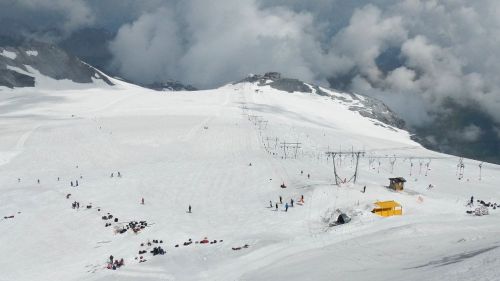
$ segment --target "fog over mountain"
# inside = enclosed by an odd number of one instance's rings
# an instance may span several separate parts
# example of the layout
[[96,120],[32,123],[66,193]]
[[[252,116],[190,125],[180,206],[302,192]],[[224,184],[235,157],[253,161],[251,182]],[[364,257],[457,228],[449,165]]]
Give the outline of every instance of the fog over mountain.
[[263,73],[267,71],[278,71],[287,76],[381,99],[403,118],[430,146],[448,152],[500,162],[500,81],[496,78],[500,73],[500,53],[498,49],[500,37],[500,2],[491,0],[477,1],[458,0],[428,1],[411,0],[351,1],[245,0],[239,1],[221,0],[211,1],[191,0],[179,1],[157,0],[143,1],[121,0],[1,0],[0,5],[0,35],[16,35],[63,44],[71,50],[74,42],[87,35],[76,36],[84,30],[105,29],[106,36],[95,35],[84,40],[95,38],[96,48],[101,48],[99,61],[105,61],[103,67],[127,79],[144,84],[176,80],[201,88],[208,88],[239,79],[249,73]]

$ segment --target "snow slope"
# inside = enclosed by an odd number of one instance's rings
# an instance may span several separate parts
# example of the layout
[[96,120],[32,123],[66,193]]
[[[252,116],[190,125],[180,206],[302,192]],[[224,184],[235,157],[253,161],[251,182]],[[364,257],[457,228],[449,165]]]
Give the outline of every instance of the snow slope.
[[[500,203],[500,167],[483,163],[480,181],[478,162],[466,159],[463,179],[458,180],[457,169],[458,158],[429,151],[412,141],[407,131],[377,125],[376,121],[349,110],[349,105],[311,93],[289,93],[247,82],[205,91],[160,93],[113,80],[115,87],[93,87],[82,89],[4,89],[0,94],[0,214],[14,218],[0,219],[0,280],[385,280],[497,280],[500,275],[500,211],[490,209],[490,215],[478,217],[465,214],[469,197]],[[365,151],[360,159],[357,181],[334,186],[332,158],[324,156],[329,151]],[[376,200],[396,200],[403,205],[404,216],[381,218],[370,213]],[[161,240],[166,256],[142,255],[148,260],[141,264],[135,259],[143,248],[140,244],[155,239]],[[146,220],[149,226],[138,233],[115,234],[114,228],[130,220]],[[349,179],[353,174],[355,163],[351,155],[336,158],[339,177]],[[276,203],[280,195],[287,203],[292,197],[296,203],[302,194],[306,202],[288,210],[269,208],[269,201]],[[404,176],[408,181],[404,192],[391,192],[386,187],[391,176]],[[339,208],[353,218],[349,224],[329,227]],[[110,254],[125,261],[125,266],[115,271],[104,269]],[[190,238],[199,241],[205,237],[222,243],[182,246]],[[107,228],[100,217],[110,212],[120,221]],[[284,150],[281,146],[282,141],[301,143],[301,148]],[[74,200],[81,202],[80,210],[71,209]],[[250,247],[235,251],[230,248],[246,245]],[[70,182],[77,180],[80,186],[71,188]],[[396,157],[393,169],[388,156]],[[193,213],[186,213],[188,205],[192,205]],[[366,184],[367,193],[359,192]],[[289,187],[280,189],[282,182]]]

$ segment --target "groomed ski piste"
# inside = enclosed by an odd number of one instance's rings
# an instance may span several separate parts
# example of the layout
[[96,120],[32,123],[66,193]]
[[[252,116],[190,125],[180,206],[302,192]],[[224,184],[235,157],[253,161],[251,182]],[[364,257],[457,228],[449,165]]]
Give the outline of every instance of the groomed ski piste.
[[[52,80],[38,76],[36,88],[0,89],[0,281],[47,280],[274,280],[500,280],[500,211],[489,207],[489,215],[475,216],[466,212],[479,206],[478,200],[500,203],[500,167],[471,160],[429,151],[410,139],[408,132],[387,126],[349,110],[349,95],[327,91],[331,95],[344,97],[343,101],[308,93],[288,93],[250,83],[229,84],[217,89],[192,92],[156,92],[113,79],[115,87],[97,83],[84,86],[70,82]],[[403,216],[381,217],[372,213],[375,201],[395,200],[403,206]],[[406,177],[405,189],[399,192],[388,190],[389,177]],[[114,270],[106,268],[110,256],[124,260],[124,265]],[[341,211],[353,219],[347,224],[332,226]],[[143,222],[144,228],[117,233],[132,221]],[[327,157],[327,152],[344,152],[335,157],[338,186],[335,181],[332,157]],[[355,184],[353,178],[356,162],[355,152],[361,152]],[[153,257],[150,251],[159,246],[167,252]],[[296,203],[285,212],[285,206],[292,198]],[[465,206],[474,195],[474,207]],[[72,208],[73,202],[79,202],[80,208]],[[198,243],[206,238],[211,243]],[[302,195],[305,202],[297,204]],[[112,219],[102,220],[111,213]]]

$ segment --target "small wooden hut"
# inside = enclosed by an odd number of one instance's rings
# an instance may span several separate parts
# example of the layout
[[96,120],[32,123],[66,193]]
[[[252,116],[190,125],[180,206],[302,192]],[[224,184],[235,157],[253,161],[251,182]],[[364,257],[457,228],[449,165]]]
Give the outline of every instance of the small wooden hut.
[[407,181],[402,177],[398,177],[394,178],[389,178],[390,182],[389,188],[398,191],[400,191],[404,189],[404,183]]

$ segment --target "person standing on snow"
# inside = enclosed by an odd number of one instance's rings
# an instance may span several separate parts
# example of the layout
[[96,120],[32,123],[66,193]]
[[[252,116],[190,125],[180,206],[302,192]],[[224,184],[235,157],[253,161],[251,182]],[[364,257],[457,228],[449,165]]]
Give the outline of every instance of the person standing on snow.
[[270,208],[272,208],[273,204],[272,206],[272,201],[270,199],[269,203],[270,201]]
[[288,203],[285,203],[285,212],[287,212],[288,208]]
[[144,205],[145,203],[144,202],[144,198],[141,199],[141,204]]
[[366,184],[363,188],[363,193],[367,192],[366,191]]
[[281,205],[282,203],[282,196],[279,196],[279,199]]
[[307,174],[308,179],[310,179],[310,174]]
[[191,213],[192,211],[191,212],[192,208],[190,204],[188,207],[188,213]]
[[278,211],[278,203],[276,203],[275,208],[276,211]]
[[294,202],[293,197],[290,202],[291,203],[291,207],[295,206],[294,205]]

